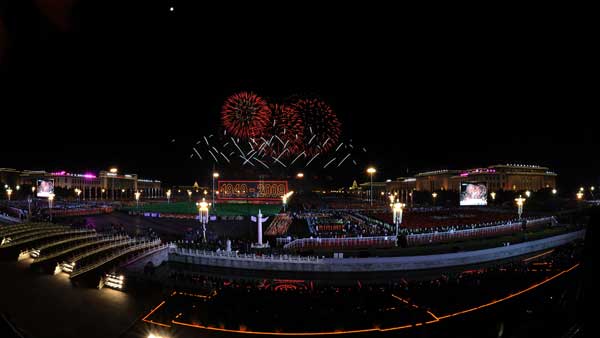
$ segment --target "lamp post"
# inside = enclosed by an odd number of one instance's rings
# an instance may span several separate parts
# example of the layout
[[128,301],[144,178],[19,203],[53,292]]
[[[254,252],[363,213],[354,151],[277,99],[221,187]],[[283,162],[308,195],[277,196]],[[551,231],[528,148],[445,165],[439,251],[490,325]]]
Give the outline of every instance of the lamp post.
[[531,191],[527,190],[526,192],[525,190],[525,194],[528,199],[531,195]]
[[103,187],[101,190],[101,199],[105,198],[103,197],[105,192],[105,190]]
[[112,189],[112,199],[114,202],[115,198],[115,176],[117,176],[117,172],[120,171],[116,168],[111,168],[108,170],[112,175],[111,174],[112,179],[111,180],[112,186],[111,191]]
[[557,194],[557,189],[553,188],[555,189],[552,189],[552,194],[555,195]]
[[168,201],[168,205],[170,202],[171,190],[169,190],[171,189],[167,190],[166,194]]
[[136,202],[136,206],[138,210],[139,208],[139,201],[141,193],[138,191],[137,190],[134,194]]
[[[20,185],[16,185],[16,190],[19,191],[20,189]],[[593,186],[591,190],[593,191]]]
[[204,197],[201,202],[197,202],[196,205],[198,206],[199,214],[199,219],[202,224],[203,232],[203,242],[205,243],[207,242],[206,233],[206,224],[208,221],[209,203],[206,202]]
[[31,206],[32,198],[31,196],[27,198],[28,206],[28,221],[32,220],[31,219]]
[[496,196],[496,192],[491,192],[490,194],[492,198],[493,201],[495,201]]
[[370,176],[370,204],[372,207],[373,203],[373,176],[376,172],[376,169],[373,167],[369,167],[367,170],[367,172]]
[[215,205],[215,179],[220,177],[218,176],[220,176],[218,172],[213,172],[212,177],[212,205]]
[[304,177],[304,173],[300,172],[299,173],[298,172],[296,176],[298,179],[302,179]]
[[191,190],[187,190],[188,197],[188,201],[191,202],[192,192]]
[[52,214],[53,202],[55,195],[54,193],[49,193],[48,198],[49,207],[50,215],[50,222],[52,222]]
[[518,219],[521,220],[521,215],[522,217],[524,203],[526,200],[526,198],[523,198],[520,194],[519,197],[515,199],[516,203],[517,203],[518,211]]
[[34,186],[31,187],[32,195],[33,195],[36,189],[36,187]]
[[436,192],[433,192],[432,194],[433,202],[433,206],[437,205],[436,204],[436,199],[438,195]]
[[13,191],[11,188],[7,188],[6,193],[7,193],[7,197],[9,201],[11,200],[11,196]]
[[115,176],[117,175],[118,169],[113,167],[114,168],[111,168],[110,167],[109,172],[114,175],[110,176],[112,177],[112,199],[114,202],[115,196],[115,189],[114,184]]
[[80,193],[81,195],[81,190],[77,188],[74,189],[76,190],[74,190],[77,196],[78,201],[79,201]]
[[402,221],[403,208],[406,207],[404,203],[397,202],[393,204],[393,218],[396,228],[396,238],[399,234],[399,228]]
[[577,199],[581,201],[583,199],[584,193],[580,191],[579,193],[578,191],[577,195],[576,193]]

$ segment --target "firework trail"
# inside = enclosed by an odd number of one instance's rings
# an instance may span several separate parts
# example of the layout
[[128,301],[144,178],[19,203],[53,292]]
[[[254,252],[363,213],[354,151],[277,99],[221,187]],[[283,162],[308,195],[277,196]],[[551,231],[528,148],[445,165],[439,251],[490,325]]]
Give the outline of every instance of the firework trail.
[[340,167],[345,160],[352,154],[348,153],[342,160],[338,165],[337,167]]

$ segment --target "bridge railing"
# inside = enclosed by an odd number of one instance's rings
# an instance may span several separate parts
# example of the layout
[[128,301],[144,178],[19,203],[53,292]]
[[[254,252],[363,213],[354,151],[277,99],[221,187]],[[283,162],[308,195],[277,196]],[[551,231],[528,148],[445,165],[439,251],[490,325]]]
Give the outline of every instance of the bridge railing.
[[60,251],[58,251],[48,255],[44,255],[34,260],[34,263],[38,263],[61,256],[70,252],[78,250],[84,248],[88,246],[99,245],[106,242],[117,241],[129,238],[128,236],[120,235],[115,236],[110,236],[98,237],[96,241],[88,242],[83,243],[74,247],[70,247]]
[[275,255],[271,254],[267,255],[261,255],[241,253],[233,251],[229,252],[225,251],[209,251],[196,249],[175,247],[171,246],[169,249],[169,254],[175,254],[183,256],[188,256],[208,258],[217,258],[237,260],[263,261],[280,262],[284,261],[287,262],[319,262],[323,259],[315,256],[303,256],[283,254],[284,255]]
[[[446,242],[481,237],[481,238],[513,233],[522,229],[522,221],[510,221],[506,223],[498,225],[475,228],[441,232],[437,232],[417,234],[411,234],[406,236],[408,246],[422,244]],[[556,221],[554,217],[541,217],[543,218],[528,219],[524,219],[526,227],[534,227],[545,224],[552,224]]]
[[396,236],[374,236],[372,237],[356,237],[334,238],[304,238],[295,240],[285,245],[284,248],[293,250],[304,249],[324,248],[337,249],[369,247],[370,248],[375,247],[379,248],[396,246]]
[[4,248],[13,246],[26,244],[32,242],[46,238],[51,237],[65,235],[73,234],[90,233],[95,231],[88,229],[67,229],[65,230],[57,230],[42,232],[40,232],[33,236],[24,237],[19,240],[12,241],[6,245],[2,246]]

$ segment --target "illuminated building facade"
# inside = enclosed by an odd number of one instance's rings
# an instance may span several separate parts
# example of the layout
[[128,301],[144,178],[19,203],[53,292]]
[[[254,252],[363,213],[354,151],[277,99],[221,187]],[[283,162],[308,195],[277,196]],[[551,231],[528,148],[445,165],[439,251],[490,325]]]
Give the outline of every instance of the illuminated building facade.
[[164,198],[160,180],[155,180],[141,179],[135,174],[120,174],[107,171],[100,171],[98,174],[89,172],[83,173],[72,173],[64,171],[58,171],[52,172],[24,170],[26,171],[15,171],[17,176],[13,181],[16,180],[15,184],[31,186],[37,186],[37,180],[53,180],[55,189],[73,190],[78,189],[82,191],[80,196],[82,200],[114,199],[133,199],[136,191],[141,192],[141,196],[146,199],[155,198]]
[[416,188],[416,178],[412,177],[400,177],[393,181],[386,182],[386,190],[387,192],[395,195],[400,202],[406,203],[410,201],[412,197],[412,193]]
[[502,190],[508,190],[519,191],[524,190],[537,191],[543,189],[552,189],[556,188],[556,180],[557,174],[551,171],[546,167],[532,165],[506,164],[504,165],[493,165],[486,168],[481,168],[466,170],[462,172],[456,177],[454,177],[456,188],[462,182],[471,181],[487,183],[489,191]]
[[454,190],[458,190],[458,186],[453,178],[456,175],[460,174],[461,170],[438,170],[436,171],[432,171],[420,173],[415,175],[415,189],[418,191],[437,191]]
[[440,191],[447,190],[458,191],[459,187],[462,182],[481,182],[486,183],[489,191],[506,190],[521,191],[525,190],[536,191],[543,189],[551,189],[556,188],[556,180],[557,174],[551,171],[546,167],[532,165],[510,164],[500,164],[491,166],[484,168],[476,168],[464,170],[443,170],[426,172],[415,175],[416,182],[415,187],[417,191]]

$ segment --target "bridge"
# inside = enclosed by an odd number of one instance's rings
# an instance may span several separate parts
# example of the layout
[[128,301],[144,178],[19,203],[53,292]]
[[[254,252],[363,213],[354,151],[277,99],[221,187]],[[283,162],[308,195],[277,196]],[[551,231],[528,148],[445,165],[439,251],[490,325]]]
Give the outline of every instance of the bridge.
[[89,247],[103,244],[107,242],[113,242],[122,240],[130,238],[128,236],[120,235],[115,236],[99,236],[94,238],[90,241],[85,242],[75,246],[65,248],[62,250],[56,251],[47,255],[43,255],[35,259],[32,265],[41,263],[52,260],[52,259],[59,258],[70,253]]
[[76,242],[97,237],[99,235],[94,231],[89,234],[84,234],[80,236],[66,238],[66,239],[58,241],[52,241],[45,244],[41,245],[35,247],[31,250],[33,258],[37,258],[42,255],[42,250],[50,249],[56,247],[73,242]]
[[24,236],[19,239],[10,241],[1,246],[1,248],[7,248],[22,245],[52,237],[65,236],[86,233],[92,233],[96,231],[88,229],[80,229],[64,228],[62,229],[55,229],[44,231],[40,231],[33,234],[29,236]]
[[9,237],[39,229],[46,228],[54,226],[54,224],[50,223],[28,223],[24,224],[2,227],[0,229],[0,238],[4,240]]
[[71,273],[75,269],[75,265],[81,260],[102,252],[118,248],[123,246],[127,246],[136,242],[128,237],[125,238],[117,241],[111,242],[107,244],[101,246],[84,252],[71,257],[65,260],[60,266],[63,272]]
[[152,241],[137,241],[134,245],[122,249],[109,255],[110,256],[103,257],[82,267],[77,266],[70,274],[70,278],[74,278],[82,275],[87,272],[91,271],[101,266],[133,252],[142,251],[140,254],[143,255],[147,251],[153,251],[161,247],[161,239],[157,239]]

